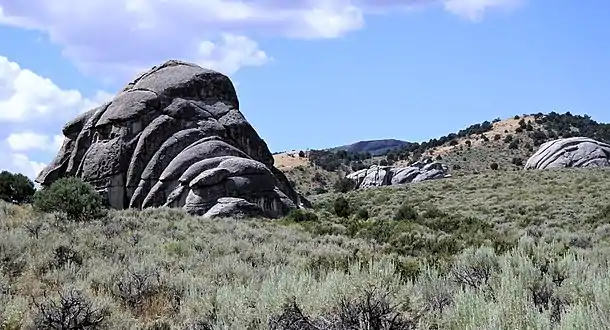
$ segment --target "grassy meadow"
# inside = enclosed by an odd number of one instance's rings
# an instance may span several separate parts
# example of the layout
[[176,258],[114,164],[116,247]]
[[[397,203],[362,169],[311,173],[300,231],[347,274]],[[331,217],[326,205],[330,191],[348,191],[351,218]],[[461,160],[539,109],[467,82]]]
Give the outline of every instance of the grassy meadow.
[[529,172],[490,172],[404,186],[370,189],[342,194],[331,193],[312,196],[316,208],[310,213],[296,213],[280,220],[205,219],[188,215],[179,210],[162,209],[111,211],[106,218],[84,222],[69,222],[59,215],[35,213],[30,207],[0,203],[0,323],[2,329],[286,329],[369,329],[610,329],[610,248],[607,241],[610,236],[610,170],[558,170]]

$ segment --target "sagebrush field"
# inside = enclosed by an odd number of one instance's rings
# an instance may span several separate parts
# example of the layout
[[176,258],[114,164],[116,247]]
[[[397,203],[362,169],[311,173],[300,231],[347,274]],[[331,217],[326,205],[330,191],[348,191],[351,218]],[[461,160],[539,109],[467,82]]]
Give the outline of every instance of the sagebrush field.
[[279,220],[202,219],[171,209],[112,211],[102,219],[74,223],[58,215],[35,213],[31,207],[0,203],[0,318],[3,329],[505,329],[610,329],[610,250],[607,245],[610,232],[610,170],[556,170],[524,172],[493,172],[401,186],[313,196],[314,213],[300,212]]

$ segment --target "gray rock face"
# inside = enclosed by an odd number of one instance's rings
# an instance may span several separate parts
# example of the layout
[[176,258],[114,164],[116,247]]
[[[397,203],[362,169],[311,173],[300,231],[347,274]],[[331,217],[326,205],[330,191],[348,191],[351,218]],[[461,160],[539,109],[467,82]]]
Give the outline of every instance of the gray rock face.
[[526,169],[539,169],[560,168],[575,167],[579,168],[590,167],[603,167],[610,166],[610,145],[589,138],[581,137],[571,137],[550,141],[542,144],[535,154],[529,158],[524,167]]
[[360,170],[349,174],[345,177],[356,181],[356,189],[389,185],[395,185],[450,177],[447,166],[440,163],[429,160],[425,160],[413,164],[407,167],[379,166],[374,165],[367,169]]
[[282,216],[292,209],[312,205],[297,193],[283,174],[273,166],[273,157],[267,146],[240,111],[236,92],[230,79],[224,75],[186,62],[170,60],[146,72],[129,84],[110,102],[80,115],[65,125],[63,132],[65,139],[57,157],[39,174],[36,181],[45,187],[64,176],[77,176],[92,184],[105,196],[109,205],[116,209],[166,206],[183,208],[192,213],[211,216],[252,215],[271,217]]

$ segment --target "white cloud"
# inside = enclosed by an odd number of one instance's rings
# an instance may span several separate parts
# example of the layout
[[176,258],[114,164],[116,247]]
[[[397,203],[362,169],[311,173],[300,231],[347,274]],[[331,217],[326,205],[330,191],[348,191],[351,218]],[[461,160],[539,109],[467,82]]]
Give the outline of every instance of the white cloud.
[[26,154],[20,153],[16,153],[11,155],[11,162],[9,166],[8,170],[14,173],[21,173],[27,176],[32,180],[43,170],[46,164],[39,162],[34,161],[29,158]]
[[231,34],[223,34],[221,43],[215,44],[209,41],[204,41],[199,45],[198,52],[199,59],[196,61],[202,66],[216,70],[225,74],[230,75],[238,71],[240,67],[247,66],[261,66],[271,60],[265,52],[261,50],[256,42],[244,36],[240,36]]
[[36,150],[47,151],[55,153],[59,150],[63,142],[64,137],[61,135],[50,136],[30,131],[24,131],[26,132],[12,133],[5,139],[11,149],[11,150],[20,152],[32,150]]
[[251,38],[259,37],[335,38],[363,27],[366,16],[417,7],[440,6],[452,13],[478,20],[488,9],[512,7],[520,0],[278,0],[173,0],[87,0],[77,5],[71,0],[40,1],[36,0],[0,0],[0,24],[44,31],[51,41],[62,46],[64,54],[73,60],[86,72],[99,76],[113,74],[120,84],[135,73],[170,58],[194,61],[229,74],[244,66],[260,66],[268,61],[268,57]]
[[[0,56],[0,122],[24,122],[44,118],[58,118],[63,119],[72,117],[79,112],[86,111],[99,102],[99,99],[92,100],[85,98],[76,90],[63,90],[49,79],[42,77],[27,69],[21,68],[19,64],[12,62],[7,58]],[[107,97],[106,93],[100,91],[96,97]]]
[[0,56],[0,170],[23,173],[32,179],[44,168],[45,164],[41,159],[47,160],[52,159],[61,146],[64,137],[58,134],[61,126],[79,113],[90,109],[109,99],[111,94],[101,91],[91,98],[84,97],[81,93],[75,90],[63,90],[49,79],[39,76],[4,57]]

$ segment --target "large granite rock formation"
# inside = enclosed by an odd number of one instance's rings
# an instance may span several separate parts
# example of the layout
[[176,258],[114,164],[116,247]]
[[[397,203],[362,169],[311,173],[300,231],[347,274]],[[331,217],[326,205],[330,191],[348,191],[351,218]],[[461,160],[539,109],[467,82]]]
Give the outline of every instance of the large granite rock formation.
[[292,209],[309,204],[292,187],[283,173],[273,166],[274,160],[267,146],[239,110],[239,103],[233,84],[227,76],[186,62],[171,60],[144,73],[128,85],[110,102],[80,115],[62,128],[65,139],[57,157],[39,174],[36,181],[45,186],[64,176],[77,176],[92,184],[107,197],[110,206],[118,209],[156,207],[161,206],[182,207],[192,213],[210,216],[228,216],[233,214],[275,217],[282,216]]
[[433,162],[430,158],[423,161],[416,162],[406,167],[380,166],[374,165],[367,169],[360,170],[349,174],[346,177],[356,182],[356,189],[389,185],[395,185],[450,177],[447,166],[437,162]]
[[556,168],[579,167],[595,167],[610,166],[610,145],[585,137],[571,137],[550,141],[542,144],[535,154],[530,157],[525,165],[524,169],[543,169]]

